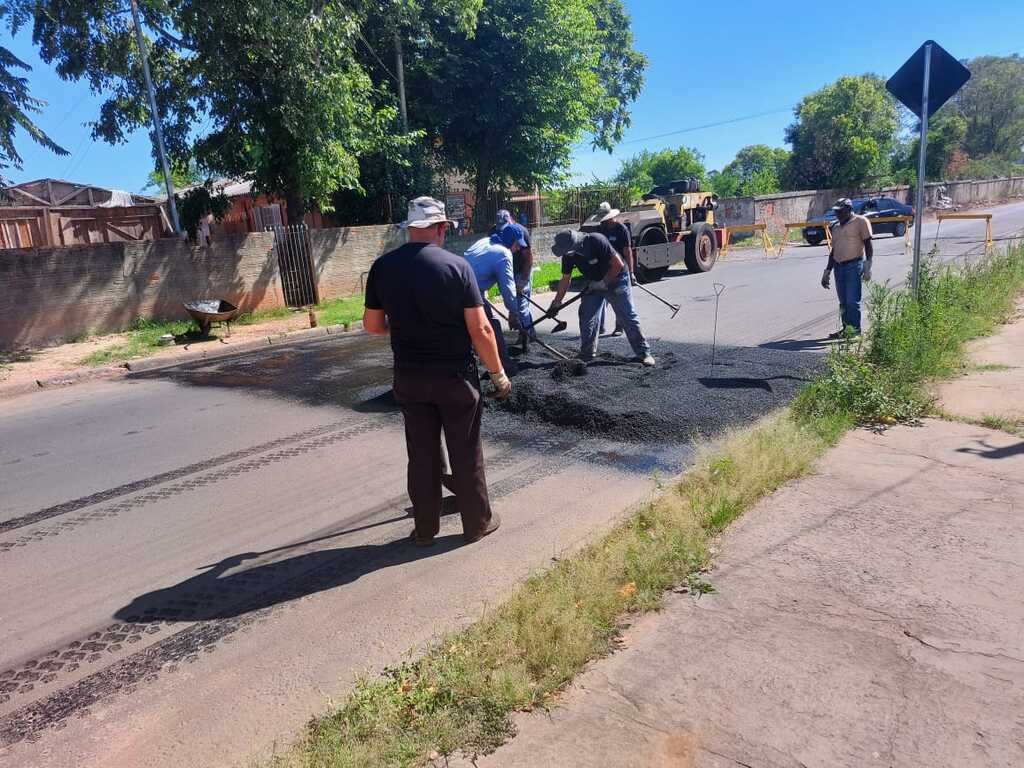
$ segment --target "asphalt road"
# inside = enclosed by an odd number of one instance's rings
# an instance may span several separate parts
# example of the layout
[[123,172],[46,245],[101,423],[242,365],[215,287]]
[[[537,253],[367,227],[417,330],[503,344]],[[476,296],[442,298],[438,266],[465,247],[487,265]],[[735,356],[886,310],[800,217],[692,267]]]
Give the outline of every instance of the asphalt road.
[[[527,574],[601,532],[651,490],[656,476],[674,473],[689,460],[688,442],[653,447],[569,434],[551,426],[495,421],[485,445],[494,506],[506,521],[499,533],[473,546],[461,546],[457,516],[446,516],[440,545],[427,551],[408,547],[402,423],[387,402],[390,353],[378,340],[355,336],[135,377],[26,396],[0,403],[0,758],[5,766],[208,766],[236,764],[285,744],[308,717],[345,692],[356,675],[398,660],[402,653],[475,616]],[[818,339],[837,327],[835,295],[818,286],[825,249],[796,246],[780,260],[762,261],[755,251],[739,251],[706,275],[672,274],[651,288],[684,308],[674,320],[656,300],[640,294],[637,304],[656,351],[710,343],[714,333],[715,283],[722,285],[717,334],[719,345],[806,353],[824,348]],[[910,263],[901,239],[876,240],[875,280],[901,282]],[[983,226],[979,221],[943,224],[942,259],[978,251]],[[1024,202],[996,209],[996,236],[1024,231]],[[671,392],[682,408],[723,409],[712,389]],[[573,328],[551,340],[571,352]],[[925,224],[927,246],[935,224]]]

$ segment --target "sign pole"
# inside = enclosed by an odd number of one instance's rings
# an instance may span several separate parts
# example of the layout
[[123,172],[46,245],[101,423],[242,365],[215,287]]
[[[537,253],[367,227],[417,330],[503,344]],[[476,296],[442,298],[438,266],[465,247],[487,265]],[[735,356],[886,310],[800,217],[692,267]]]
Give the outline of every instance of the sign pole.
[[929,98],[932,46],[930,42],[925,45],[921,120],[915,214],[916,215],[912,275],[911,285],[914,296],[917,296],[919,286],[920,256],[922,233],[922,226],[924,215],[924,189],[926,177],[926,161],[927,139],[929,120]]

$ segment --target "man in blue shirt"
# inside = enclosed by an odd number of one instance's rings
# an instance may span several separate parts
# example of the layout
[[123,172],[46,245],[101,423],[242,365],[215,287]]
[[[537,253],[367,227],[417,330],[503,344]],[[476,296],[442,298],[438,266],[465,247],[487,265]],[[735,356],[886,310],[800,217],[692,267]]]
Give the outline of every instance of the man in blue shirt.
[[[506,224],[495,234],[477,241],[465,251],[464,256],[473,269],[480,291],[485,296],[492,286],[497,286],[508,314],[510,324],[514,330],[533,330],[528,305],[518,298],[513,262],[513,254],[528,247],[519,227],[513,224]],[[485,310],[495,330],[502,361],[507,370],[515,370],[498,321],[494,316],[489,304],[485,303]]]

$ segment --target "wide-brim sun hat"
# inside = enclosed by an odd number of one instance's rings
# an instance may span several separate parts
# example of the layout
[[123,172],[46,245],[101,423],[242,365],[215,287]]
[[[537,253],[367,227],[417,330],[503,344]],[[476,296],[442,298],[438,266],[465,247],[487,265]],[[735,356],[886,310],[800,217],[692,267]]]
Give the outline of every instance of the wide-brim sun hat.
[[454,226],[456,222],[446,217],[445,204],[434,198],[427,196],[421,196],[409,201],[407,219],[399,225],[404,228],[426,228],[442,223],[450,224]]
[[618,216],[621,212],[618,208],[613,208],[609,202],[606,201],[601,203],[597,212],[594,217],[600,223],[613,219]]

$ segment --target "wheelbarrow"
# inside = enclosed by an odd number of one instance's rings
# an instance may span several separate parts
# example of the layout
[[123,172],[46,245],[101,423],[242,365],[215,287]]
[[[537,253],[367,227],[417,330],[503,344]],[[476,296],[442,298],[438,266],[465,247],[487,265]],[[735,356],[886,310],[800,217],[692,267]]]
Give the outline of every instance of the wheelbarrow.
[[230,322],[236,318],[240,312],[239,308],[226,300],[218,299],[211,299],[207,300],[195,300],[183,303],[184,307],[196,323],[203,338],[208,337],[213,323],[224,323],[227,327],[228,333],[230,337]]

